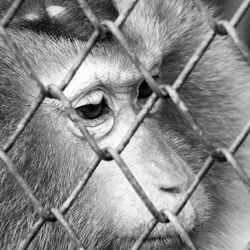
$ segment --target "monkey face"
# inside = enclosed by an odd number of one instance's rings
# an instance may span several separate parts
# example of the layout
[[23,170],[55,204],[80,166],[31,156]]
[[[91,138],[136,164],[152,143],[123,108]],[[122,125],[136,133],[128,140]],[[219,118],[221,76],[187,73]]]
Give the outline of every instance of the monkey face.
[[[106,39],[100,38],[63,93],[78,114],[82,122],[101,148],[119,148],[144,105],[150,98],[152,91],[119,43],[110,36]],[[190,128],[169,97],[157,101],[121,154],[123,160],[147,197],[158,211],[174,212],[209,154],[206,149],[192,133]],[[20,173],[45,208],[60,207],[72,192],[78,183],[84,180],[86,172],[97,162],[98,158],[79,128],[69,117],[62,103],[47,96],[10,151],[9,156]],[[65,215],[67,220],[87,249],[130,249],[147,227],[153,216],[115,161],[102,161]],[[158,84],[173,84],[198,46],[208,28],[191,1],[141,0],[121,28],[128,45]],[[250,72],[227,39],[218,38],[200,61],[179,91],[180,96],[208,140],[226,147],[244,124],[242,106],[250,104],[247,92]],[[249,234],[249,215],[240,220],[238,215],[248,214],[250,204],[245,199],[246,192],[239,183],[233,171],[225,164],[217,164],[200,184],[177,217],[183,227],[198,248],[205,250],[212,249],[242,249]],[[27,14],[24,10],[8,31],[30,65],[45,86],[54,85],[60,86],[75,60],[86,47],[86,42],[94,29],[83,14],[76,15],[77,9],[53,8],[46,9],[51,19],[45,21],[38,13],[39,9]],[[40,92],[40,88],[27,76],[3,41],[0,41],[0,137],[3,142],[11,135]],[[37,217],[31,205],[8,173],[0,168],[1,185],[0,192],[1,201],[0,220],[3,224],[0,234],[0,249],[14,249],[27,234]],[[172,223],[158,223],[141,249],[187,249]],[[73,249],[73,245],[61,227],[56,224],[45,223],[38,235],[31,243],[31,249]],[[98,1],[103,8],[98,7],[99,18],[114,20],[130,1]],[[248,162],[249,155],[243,148],[238,157],[244,162]],[[66,25],[74,13],[75,18],[71,27]],[[237,226],[246,229],[238,238]],[[89,1],[93,9],[97,2]],[[228,57],[237,64],[229,63]],[[20,19],[26,22],[19,25]],[[18,236],[12,241],[12,235]],[[71,6],[71,1],[64,1]],[[236,105],[235,99],[240,100]]]
[[[128,132],[137,115],[152,93],[152,91],[126,56],[122,55],[125,60],[119,61],[108,54],[99,58],[100,51],[98,47],[93,53],[83,64],[67,88],[64,93],[78,113],[88,130],[102,149],[109,146],[116,148]],[[175,149],[182,145],[184,151],[192,150],[189,142],[184,140],[184,135],[179,134],[176,125],[176,120],[179,112],[166,110],[166,106],[173,106],[169,100],[159,99],[121,155],[141,187],[157,209],[161,211],[174,211],[190,184],[194,179],[195,169],[200,166],[201,152],[196,153],[198,161],[193,161],[193,165],[188,165],[185,158],[179,156]],[[115,162],[106,162],[102,161],[72,209],[72,220],[81,239],[92,249],[103,245],[103,239],[107,240],[110,248],[121,244],[128,249],[143,232],[153,217]],[[46,133],[55,135],[52,148],[54,159],[53,170],[49,162],[44,171],[55,171],[58,185],[64,190],[71,190],[74,184],[96,160],[96,156],[77,126],[66,115],[60,103],[54,100],[47,99],[34,120],[42,122],[31,127],[38,127],[46,125]],[[190,234],[202,226],[210,218],[213,205],[210,201],[210,197],[205,186],[201,185],[194,194],[178,217],[184,227]],[[145,247],[157,246],[157,249],[182,245],[181,241],[174,227],[170,224],[160,223],[152,233]],[[161,63],[159,56],[155,55],[150,58],[146,57],[141,58],[153,77],[158,81],[160,77]],[[39,76],[45,84],[60,84],[69,68],[67,64],[63,70],[47,75],[40,69]],[[38,131],[42,128],[38,128],[37,132],[33,132],[34,141],[38,140],[41,136]],[[48,153],[39,155],[46,158]],[[47,117],[47,109],[51,115]],[[102,243],[95,239],[102,239]],[[51,144],[48,140],[45,144]],[[116,55],[120,53],[117,49]],[[76,180],[72,182],[67,180]]]

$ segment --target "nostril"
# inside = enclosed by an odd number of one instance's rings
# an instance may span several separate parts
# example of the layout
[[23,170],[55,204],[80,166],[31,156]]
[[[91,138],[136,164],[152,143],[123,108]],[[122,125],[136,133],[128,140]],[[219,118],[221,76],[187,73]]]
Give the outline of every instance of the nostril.
[[178,194],[181,193],[181,189],[178,187],[160,187],[160,189],[159,187],[160,191],[174,194]]

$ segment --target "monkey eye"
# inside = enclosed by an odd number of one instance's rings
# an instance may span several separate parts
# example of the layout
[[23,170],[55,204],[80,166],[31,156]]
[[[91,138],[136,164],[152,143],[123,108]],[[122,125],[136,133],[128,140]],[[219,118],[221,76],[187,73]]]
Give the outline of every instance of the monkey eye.
[[102,101],[98,104],[90,104],[81,106],[77,108],[76,109],[78,113],[82,118],[87,119],[95,119],[102,115],[104,110],[105,105],[105,101],[103,98]]
[[83,98],[82,102],[81,102],[77,105],[76,110],[80,117],[86,120],[92,120],[96,119],[100,117],[107,112],[106,112],[108,107],[105,99],[103,94],[99,92],[93,92]]
[[149,97],[152,93],[152,92],[151,88],[150,88],[145,80],[143,80],[139,87],[138,94],[138,98],[145,98]]

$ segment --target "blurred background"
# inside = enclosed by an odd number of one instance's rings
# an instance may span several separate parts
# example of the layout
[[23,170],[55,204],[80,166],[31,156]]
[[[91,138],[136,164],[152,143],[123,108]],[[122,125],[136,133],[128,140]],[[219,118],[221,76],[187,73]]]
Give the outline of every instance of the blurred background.
[[[210,0],[208,1],[212,1],[219,7],[219,11],[216,13],[218,14],[217,16],[221,17],[221,16],[226,19],[229,20],[238,8],[241,3],[242,3],[242,0]],[[237,31],[238,31],[241,38],[245,41],[249,48],[250,48],[250,8],[249,8],[246,14],[240,23],[237,27]]]

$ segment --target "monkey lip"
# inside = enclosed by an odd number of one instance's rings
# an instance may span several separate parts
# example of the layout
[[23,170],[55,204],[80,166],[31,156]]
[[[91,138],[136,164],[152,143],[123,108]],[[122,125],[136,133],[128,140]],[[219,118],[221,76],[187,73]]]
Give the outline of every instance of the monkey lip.
[[[168,235],[165,237],[151,237],[149,236],[140,249],[152,249],[156,250],[167,249],[176,249],[177,245],[179,247],[183,245],[180,249],[184,249],[184,247],[183,243],[181,239],[178,234],[174,234],[176,235]],[[128,243],[129,241],[129,245],[133,246],[137,241],[138,243],[139,238],[131,237],[127,238],[123,238],[124,242]]]
[[[156,240],[175,239],[178,235],[178,233],[175,227],[175,226],[170,223],[158,223],[153,230],[149,235],[148,239],[153,241]],[[141,237],[144,233],[147,227],[147,224],[143,224],[135,228],[130,228],[130,230],[123,228],[124,229],[122,233],[120,233],[120,237],[122,237],[130,239],[134,239],[136,240]],[[191,223],[187,223],[186,220],[182,223],[183,228],[187,234],[191,234],[199,228],[199,224],[195,223],[196,222]]]
[[[186,245],[181,238],[174,226],[169,224],[158,224],[145,241],[140,249],[144,250],[150,249],[154,250],[171,249],[183,249],[181,250],[187,249]],[[140,228],[140,230],[134,231],[133,234],[123,235],[120,239],[124,242],[129,245],[130,249],[131,248],[137,243],[144,233],[145,231],[145,226],[144,228]],[[198,229],[196,228],[194,224],[193,226],[187,227],[184,228],[188,236],[192,238],[193,233]]]
[[[151,233],[143,244],[146,250],[147,249],[164,249],[167,247],[176,249],[175,246],[179,246],[183,244],[183,241],[182,241],[180,236],[176,230],[172,225],[167,224],[163,225],[164,224],[156,226],[156,228]],[[137,232],[133,235],[134,236],[130,235],[122,237],[125,242],[130,242],[131,245],[135,244],[140,238],[143,235],[144,231],[139,232],[141,233]],[[192,235],[194,228],[190,229],[192,228],[187,229],[186,227],[186,231],[188,235]],[[184,249],[184,247],[180,249]],[[144,249],[143,246],[142,249]]]

